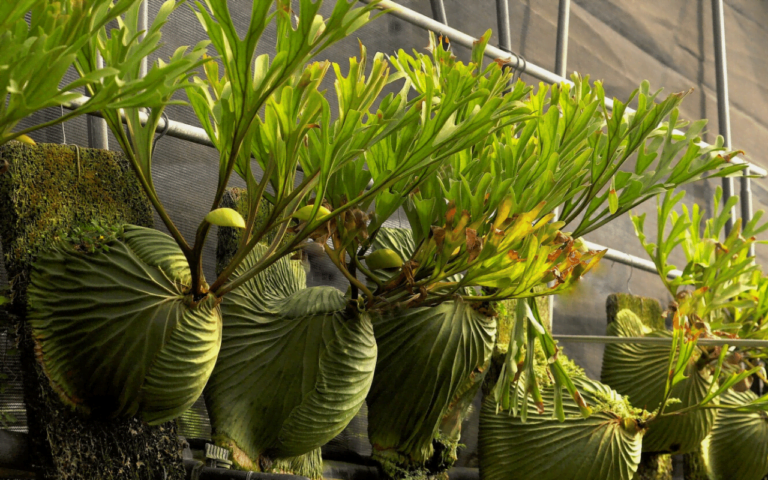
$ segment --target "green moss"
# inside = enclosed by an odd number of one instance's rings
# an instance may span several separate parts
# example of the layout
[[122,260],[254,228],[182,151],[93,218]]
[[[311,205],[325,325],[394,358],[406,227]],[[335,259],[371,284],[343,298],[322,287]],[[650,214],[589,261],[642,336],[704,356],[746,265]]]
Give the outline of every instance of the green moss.
[[[103,249],[116,233],[112,226],[128,223],[150,227],[154,224],[151,207],[126,160],[119,153],[81,148],[69,145],[38,145],[32,148],[15,141],[0,147],[0,239],[12,289],[13,311],[17,318],[23,319],[30,268],[37,255],[58,241],[65,241],[86,251]],[[136,418],[105,422],[86,420],[61,403],[35,359],[34,344],[29,327],[23,320],[18,330],[25,400],[30,438],[30,456],[40,471],[40,478],[126,480],[163,478],[173,480],[184,478],[180,444],[174,422],[152,427]]]
[[626,309],[631,311],[638,316],[644,325],[654,330],[665,330],[665,320],[662,314],[662,309],[658,300],[651,298],[624,293],[617,293],[609,295],[606,301],[606,308],[608,323],[612,323],[616,318],[620,311]]
[[637,471],[633,477],[633,480],[673,480],[672,456],[668,454],[661,454],[643,453]]
[[638,420],[643,424],[647,423],[652,416],[652,414],[644,409],[633,407],[626,396],[622,396],[619,398],[599,392],[593,392],[597,402],[592,407],[593,413],[610,412],[623,419],[629,419]]
[[[683,458],[684,462],[684,480],[713,480],[714,477],[710,471],[709,467],[706,460],[706,453],[702,445],[697,449],[692,452],[684,454]],[[706,439],[704,443],[706,444]]]
[[151,206],[125,159],[118,153],[77,147],[70,145],[41,144],[33,148],[15,141],[0,147],[0,164],[7,164],[5,173],[0,175],[0,238],[15,308],[23,308],[30,265],[38,254],[56,241],[71,234],[76,228],[96,222],[105,225],[127,223],[151,227],[153,223]]

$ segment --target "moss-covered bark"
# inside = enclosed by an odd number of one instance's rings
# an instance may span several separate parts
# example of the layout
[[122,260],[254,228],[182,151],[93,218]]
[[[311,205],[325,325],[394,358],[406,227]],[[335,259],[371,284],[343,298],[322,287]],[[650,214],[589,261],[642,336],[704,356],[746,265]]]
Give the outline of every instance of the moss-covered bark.
[[607,323],[612,323],[616,318],[617,313],[624,309],[628,309],[638,316],[646,326],[655,330],[666,330],[665,321],[659,301],[653,298],[644,297],[625,293],[616,293],[608,296],[606,302]]
[[671,455],[665,454],[657,454],[643,453],[636,473],[632,480],[673,480],[672,471],[672,459]]
[[701,447],[699,449],[684,455],[684,480],[712,480],[715,478],[710,471],[704,456],[704,452]]
[[127,223],[145,226],[153,225],[151,207],[126,161],[117,153],[60,145],[39,145],[33,148],[14,142],[0,148],[0,230],[0,240],[10,281],[13,313],[18,325],[20,351],[23,368],[24,392],[33,462],[43,478],[76,479],[184,479],[180,447],[174,422],[150,427],[137,418],[104,422],[85,420],[61,403],[35,359],[35,345],[24,319],[30,268],[37,254],[74,228],[95,221],[105,225]]

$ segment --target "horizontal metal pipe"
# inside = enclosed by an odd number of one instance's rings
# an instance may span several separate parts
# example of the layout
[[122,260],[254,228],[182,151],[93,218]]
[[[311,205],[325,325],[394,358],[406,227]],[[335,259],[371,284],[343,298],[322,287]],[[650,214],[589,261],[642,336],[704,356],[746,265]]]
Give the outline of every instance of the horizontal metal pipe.
[[[450,41],[471,49],[477,39],[465,33],[438,22],[431,18],[390,0],[382,0],[378,5],[379,9],[386,10],[392,15],[420,27],[448,37]],[[486,56],[496,59],[503,59],[518,66],[520,70],[534,77],[549,83],[572,83],[571,81],[535,64],[521,58],[515,54],[488,44],[485,51]],[[755,176],[765,177],[768,173],[765,169],[750,163],[740,158],[734,158],[731,163],[738,164],[750,164],[750,170]],[[613,103],[612,99],[606,97],[605,102],[607,107],[612,109]],[[624,112],[630,115],[636,111],[628,107]],[[705,147],[710,145],[701,141],[698,145]],[[359,0],[364,3],[370,3],[374,0]],[[678,129],[673,132],[682,135]]]
[[[158,124],[158,131],[163,132],[167,127],[166,135],[172,137],[198,144],[210,147],[214,147],[205,130],[202,128],[171,120],[168,121],[168,125],[166,128],[166,119],[162,118]],[[69,109],[75,109],[85,104],[88,99],[85,95],[64,106]],[[148,115],[140,111],[139,116],[141,123],[148,121]],[[89,114],[98,117],[102,117],[100,112]]]
[[[578,343],[603,344],[640,344],[663,345],[671,345],[672,341],[672,337],[627,337],[607,336],[585,335],[553,335],[554,340]],[[719,346],[726,345],[738,347],[768,348],[768,340],[742,339],[699,339],[697,343],[703,346]]]
[[[652,273],[658,273],[655,264],[649,260],[645,259],[597,244],[585,240],[585,246],[591,250],[608,250],[605,255],[604,258],[645,271]],[[674,270],[667,276],[671,278],[677,278],[683,273],[678,270]]]
[[[462,45],[468,48],[472,48],[473,44],[477,39],[459,30],[452,28],[433,19],[389,0],[382,0],[378,5],[379,9],[386,10],[391,14],[408,22],[449,38],[451,42]],[[530,75],[550,83],[560,83],[566,79],[530,62],[526,62],[523,70]],[[494,58],[509,59],[512,63],[523,61],[516,55],[489,44],[486,48],[485,55]],[[371,3],[373,0],[359,0],[364,3]]]

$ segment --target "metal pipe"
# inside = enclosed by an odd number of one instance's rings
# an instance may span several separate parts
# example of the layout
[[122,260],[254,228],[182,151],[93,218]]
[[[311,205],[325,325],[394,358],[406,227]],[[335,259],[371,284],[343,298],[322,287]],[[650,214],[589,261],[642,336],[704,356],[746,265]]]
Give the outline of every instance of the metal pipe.
[[[555,64],[554,73],[561,77],[566,78],[569,29],[570,5],[570,0],[560,0],[558,12],[558,21],[556,45]],[[549,301],[550,327],[553,328],[554,320],[554,304],[557,296],[550,296]],[[555,208],[553,212],[555,216],[553,222],[559,218],[559,208]]]
[[[214,147],[214,145],[203,128],[197,127],[180,122],[169,120],[166,135],[193,143],[210,147]],[[85,104],[89,97],[83,96],[75,100],[64,106],[69,109],[75,109]],[[162,131],[166,129],[166,119],[162,117],[158,123],[158,131]],[[148,121],[148,115],[144,112],[140,112],[139,117],[141,122],[144,123]],[[102,117],[100,112],[89,113],[89,116]]]
[[[433,18],[442,24],[448,25],[446,12],[444,2],[443,0],[430,0],[433,14]],[[440,40],[442,47],[446,50],[450,50],[450,41],[448,37],[444,35],[440,35]]]
[[[716,82],[718,105],[718,121],[719,133],[723,136],[725,147],[732,148],[731,137],[729,106],[728,84],[726,50],[723,4],[722,0],[712,0],[713,30],[715,56]],[[723,205],[727,202],[729,198],[735,194],[733,178],[722,178],[723,192]],[[730,232],[733,225],[733,220],[736,216],[735,206],[731,211],[730,218],[726,221],[725,230],[726,237]]]
[[496,0],[497,19],[499,40],[499,48],[506,52],[511,52],[511,35],[509,5],[509,0]]
[[[391,14],[407,22],[425,29],[450,38],[452,42],[471,49],[477,39],[465,33],[438,22],[431,18],[390,0],[381,0],[377,5],[378,9],[387,10]],[[529,61],[522,62],[516,54],[506,51],[488,44],[485,51],[486,56],[496,59],[504,59],[508,62],[520,65],[520,70],[536,78],[549,83],[574,83]],[[733,158],[731,164],[748,164],[753,175],[764,177],[768,175],[768,171],[760,167],[750,163],[740,158]],[[605,97],[606,108],[612,109],[613,104],[612,99]],[[632,108],[626,108],[625,115],[636,113]],[[698,146],[705,148],[710,145],[705,142],[699,142]],[[364,3],[370,3],[374,0],[359,0]],[[674,130],[675,134],[682,135],[682,131]]]
[[558,17],[557,40],[556,46],[555,65],[554,73],[562,77],[567,77],[567,64],[568,44],[569,28],[570,6],[570,0],[560,0],[559,4]]
[[[138,24],[138,30],[141,32],[146,32],[148,29],[149,21],[148,8],[148,4],[149,0],[145,0],[141,2],[139,9]],[[146,76],[148,69],[148,58],[144,57],[141,62],[139,75],[142,77]],[[146,34],[142,33],[140,36],[141,41],[145,38]]]
[[[109,149],[108,127],[106,121],[94,116],[88,116],[87,119],[88,144],[90,148],[101,149],[105,150]],[[96,66],[100,69],[104,67],[104,62],[102,56],[97,53]]]
[[[641,344],[664,345],[671,345],[672,341],[672,337],[627,337],[607,336],[585,335],[553,335],[554,340],[578,343],[603,344]],[[736,347],[755,348],[763,348],[768,347],[768,340],[742,339],[698,339],[697,344],[704,346],[718,346],[727,345]]]
[[[740,180],[740,185],[741,189],[740,196],[742,225],[743,225],[750,221],[753,215],[753,200],[751,186],[751,179],[748,177],[750,169],[748,168],[744,171],[744,175]],[[755,247],[753,243],[749,248],[749,256],[754,257],[755,255]]]
[[433,18],[444,25],[448,25],[446,12],[443,0],[430,0],[433,16]]
[[[589,250],[608,250],[605,255],[604,258],[645,271],[652,273],[658,273],[654,263],[649,260],[638,257],[618,250],[611,249],[588,241],[584,241],[585,245]],[[678,270],[673,270],[668,276],[671,278],[677,278],[683,273]]]
[[[407,22],[447,37],[453,42],[471,49],[477,39],[465,33],[441,23],[429,17],[389,0],[383,0],[377,4],[377,8],[390,11],[389,13]],[[566,80],[551,72],[527,61],[524,69],[526,73],[550,83],[558,83]],[[507,59],[512,63],[520,61],[514,53],[504,51],[489,44],[486,48],[485,55],[494,58]],[[360,0],[364,3],[369,3],[373,0]]]

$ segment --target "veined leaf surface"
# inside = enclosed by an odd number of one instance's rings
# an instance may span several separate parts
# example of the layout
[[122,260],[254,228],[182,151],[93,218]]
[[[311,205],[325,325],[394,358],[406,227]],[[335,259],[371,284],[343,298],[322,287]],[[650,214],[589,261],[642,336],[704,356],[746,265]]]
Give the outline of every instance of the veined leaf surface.
[[213,297],[208,297],[192,308],[185,290],[189,285],[189,270],[184,256],[172,239],[163,233],[142,227],[125,226],[123,240],[108,245],[109,251],[88,255],[80,253],[67,246],[60,246],[38,258],[33,266],[29,295],[28,319],[37,343],[37,354],[52,385],[64,401],[85,413],[100,417],[130,416],[140,414],[148,423],[155,424],[171,420],[183,412],[199,397],[216,361],[221,341],[221,313]]
[[[663,399],[669,358],[669,345],[627,344],[607,344],[604,352],[601,380],[622,394],[628,396],[632,404],[650,411],[658,407]],[[643,452],[676,453],[686,453],[694,450],[708,434],[714,424],[716,414],[714,410],[704,409],[678,416],[665,417],[652,422],[643,442]],[[674,386],[670,397],[680,399],[680,403],[668,405],[665,411],[670,413],[685,407],[699,403],[706,396],[712,380],[711,375],[705,370],[698,370],[693,362],[688,367],[687,378]],[[644,336],[672,336],[670,331],[654,331],[644,326],[639,318],[630,310],[622,310],[608,327],[608,334],[627,337]]]
[[470,402],[481,383],[490,360],[496,333],[496,320],[478,313],[465,303],[451,301],[432,308],[426,307],[390,312],[373,319],[379,350],[379,357],[372,387],[368,398],[369,418],[369,437],[373,445],[374,453],[385,465],[392,460],[410,459],[408,465],[399,464],[399,468],[422,468],[434,453],[433,442],[442,437],[453,443],[454,456],[467,398]]
[[[364,314],[349,314],[345,297],[333,287],[306,287],[305,273],[300,262],[283,258],[225,297],[222,306],[224,319],[223,342],[220,356],[205,392],[206,402],[217,442],[234,450],[234,459],[241,468],[258,469],[261,459],[287,459],[312,452],[340,433],[362,406],[371,384],[376,360],[377,349],[370,318]],[[258,245],[236,272],[235,277],[255,264],[266,248]]]
[[[455,459],[461,424],[469,404],[482,383],[492,353],[496,332],[496,320],[475,311],[467,304],[450,301],[433,308],[415,308],[391,311],[372,318],[380,351],[374,381],[368,399],[369,437],[374,447],[374,454],[387,472],[393,476],[438,474],[448,469]],[[416,248],[411,229],[381,228],[374,242],[374,249],[390,249],[404,259],[410,258]],[[457,281],[460,276],[456,275],[447,280]],[[402,392],[395,396],[391,392]]]
[[[708,443],[708,464],[715,480],[762,480],[768,472],[768,418],[765,412],[743,412],[727,409],[718,410],[714,428],[705,443]],[[745,404],[757,398],[753,392],[749,391],[741,393],[729,389],[726,394],[721,396],[721,403],[731,405]]]
[[[490,395],[484,400],[480,418],[479,450],[480,458],[480,475],[482,480],[555,480],[568,479],[591,480],[631,480],[640,461],[643,432],[633,416],[620,408],[599,410],[588,418],[583,418],[577,405],[570,396],[565,395],[563,404],[566,418],[562,423],[553,417],[554,385],[542,389],[545,412],[540,415],[532,398],[528,398],[529,405],[527,422],[523,423],[519,417],[505,411],[497,411],[496,401]],[[590,406],[608,400],[610,404],[622,404],[622,397],[605,385],[582,377],[573,377],[574,383]]]

